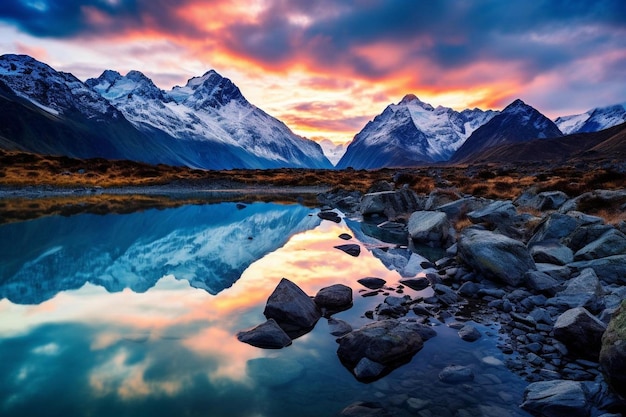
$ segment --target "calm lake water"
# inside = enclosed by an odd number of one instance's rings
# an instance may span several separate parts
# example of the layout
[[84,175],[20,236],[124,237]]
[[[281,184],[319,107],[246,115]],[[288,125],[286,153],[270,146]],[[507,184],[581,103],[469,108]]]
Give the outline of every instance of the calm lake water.
[[[0,226],[0,416],[267,416],[335,416],[354,401],[375,401],[394,411],[394,415],[447,416],[527,416],[518,409],[526,383],[499,362],[506,360],[496,346],[498,328],[479,326],[484,336],[474,344],[462,341],[454,330],[443,324],[434,327],[438,334],[409,363],[371,385],[358,382],[341,364],[336,356],[337,344],[324,318],[320,320],[313,331],[282,350],[262,350],[237,341],[235,333],[265,321],[262,313],[266,300],[283,276],[290,279],[311,296],[324,286],[340,283],[353,287],[355,300],[353,308],[336,315],[356,328],[370,321],[362,315],[383,301],[383,296],[361,297],[357,279],[367,276],[381,277],[394,286],[402,277],[397,268],[407,251],[381,251],[374,239],[364,236],[356,222],[338,224],[320,220],[312,209],[296,204],[253,203],[239,209],[234,203],[220,203],[116,215],[77,215],[70,217],[51,217]],[[439,371],[451,364],[471,365],[477,378],[472,382],[453,386],[438,381]],[[346,242],[338,237],[342,232],[356,236],[349,242],[362,244],[361,256],[354,258],[332,247]],[[406,293],[414,297],[420,294],[407,288]]]

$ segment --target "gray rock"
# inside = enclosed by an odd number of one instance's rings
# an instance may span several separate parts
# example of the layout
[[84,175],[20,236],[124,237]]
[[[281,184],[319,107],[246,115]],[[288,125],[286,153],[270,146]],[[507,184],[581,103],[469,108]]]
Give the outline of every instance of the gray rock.
[[337,213],[333,211],[321,211],[317,213],[317,216],[324,220],[327,220],[332,221],[336,223],[340,223],[341,219]]
[[511,201],[495,201],[477,210],[467,213],[467,216],[470,221],[475,224],[482,223],[499,224],[512,222],[517,216],[517,210]]
[[529,206],[538,210],[544,211],[545,210],[557,210],[568,200],[568,196],[564,192],[560,191],[548,191],[539,193],[532,201]]
[[434,210],[441,206],[452,202],[458,200],[463,197],[459,193],[445,189],[436,189],[431,191],[425,203],[423,210]]
[[480,285],[474,282],[469,281],[464,283],[463,283],[457,291],[459,295],[464,296],[462,297],[476,298],[478,295],[479,290],[483,287]]
[[566,265],[570,268],[577,270],[581,270],[587,268],[592,268],[601,281],[608,284],[613,284],[626,285],[626,255],[615,255],[608,257],[586,261],[573,262],[573,263]]
[[588,244],[576,252],[574,256],[575,261],[596,259],[614,255],[626,254],[626,235],[616,229],[612,228],[599,237],[598,239]]
[[358,380],[374,380],[379,378],[384,375],[386,369],[385,365],[379,363],[371,360],[367,357],[363,357],[358,363],[355,367],[353,372],[355,376]]
[[589,409],[589,403],[586,397],[586,393],[581,382],[577,381],[554,380],[552,381],[543,381],[532,383],[525,389],[523,402],[521,408],[535,415],[549,417],[561,417],[565,416],[578,417],[584,417],[588,415]]
[[440,302],[444,304],[449,306],[455,304],[458,300],[458,295],[450,288],[442,284],[435,284],[433,287],[435,293]]
[[458,200],[436,207],[435,210],[445,213],[448,218],[451,222],[457,221],[466,215],[467,213],[481,209],[491,202],[490,201],[482,198],[472,197],[465,197]]
[[307,330],[312,328],[321,317],[321,313],[314,301],[295,284],[286,278],[283,278],[268,299],[267,303],[264,310],[264,315],[269,319],[273,319],[289,334]]
[[345,310],[351,307],[353,300],[352,289],[346,285],[340,284],[336,284],[320,289],[314,298],[314,301],[319,307],[332,312],[336,312]]
[[521,242],[502,235],[487,231],[470,228],[465,228],[461,234],[458,243],[458,256],[465,264],[482,273],[487,277],[496,279],[510,285],[516,286],[523,282],[526,272],[537,269],[525,245]]
[[459,329],[458,333],[461,339],[468,342],[473,342],[481,338],[481,336],[482,336],[480,332],[477,328],[473,326],[468,324]]
[[600,355],[600,364],[604,375],[607,381],[616,392],[626,399],[626,301],[623,301],[621,305],[614,314],[602,338],[602,345]]
[[444,245],[448,239],[450,224],[445,213],[434,211],[416,211],[411,214],[407,225],[409,236],[415,243],[420,244]]
[[362,215],[366,216],[379,215],[383,215],[390,219],[395,219],[401,215],[424,209],[425,203],[425,198],[417,195],[414,191],[405,188],[395,191],[387,191],[365,194],[361,201],[361,206],[360,210]]
[[365,287],[369,289],[378,289],[383,287],[386,283],[387,282],[383,279],[375,277],[366,277],[358,280],[356,281]]
[[536,263],[549,263],[557,265],[563,265],[570,263],[574,260],[574,254],[570,248],[557,242],[544,242],[534,245],[530,249],[530,253]]
[[440,372],[439,377],[440,381],[445,382],[443,383],[453,384],[473,381],[474,377],[474,373],[470,367],[458,365],[452,365],[445,368]]
[[613,228],[612,226],[604,224],[592,224],[594,225],[581,226],[574,230],[567,238],[563,239],[563,243],[569,247],[574,252],[576,252],[585,246],[600,238],[605,233]]
[[538,228],[536,232],[529,241],[529,245],[540,242],[547,241],[559,241],[569,235],[579,226],[580,222],[576,219],[567,215],[559,213],[551,213]]
[[337,249],[338,249],[352,256],[357,257],[360,255],[360,250],[361,252],[360,246],[356,244],[344,244],[342,245],[338,245],[333,247]]
[[597,361],[600,353],[602,335],[606,329],[606,325],[592,315],[585,309],[581,307],[568,310],[559,316],[553,327],[554,337],[565,344],[570,351],[576,353],[582,357]]
[[279,349],[288,346],[292,344],[292,340],[276,322],[274,319],[270,319],[263,323],[250,329],[239,332],[237,335],[238,340],[256,347],[270,349]]
[[552,296],[556,294],[562,283],[551,276],[544,272],[538,271],[528,271],[525,276],[525,283],[527,287],[537,292],[543,293]]
[[583,205],[587,206],[592,205],[596,207],[619,206],[626,203],[626,191],[622,190],[596,190],[582,194],[566,202],[559,210],[561,212],[567,212],[580,209]]
[[600,311],[604,307],[603,302],[604,291],[594,270],[590,268],[586,268],[580,272],[580,274],[568,282],[566,288],[547,302],[547,305],[557,307],[563,309],[569,309],[577,307],[583,307],[590,311],[595,313]]
[[351,325],[343,320],[333,318],[329,318],[328,323],[331,335],[338,337],[340,337],[352,331],[353,330]]
[[392,319],[365,324],[362,328],[353,331],[338,339],[339,347],[337,353],[340,360],[354,374],[357,366],[363,358],[367,358],[371,361],[384,365],[384,369],[375,379],[382,376],[399,366],[409,361],[423,346],[424,340],[420,334],[427,335],[421,324]]

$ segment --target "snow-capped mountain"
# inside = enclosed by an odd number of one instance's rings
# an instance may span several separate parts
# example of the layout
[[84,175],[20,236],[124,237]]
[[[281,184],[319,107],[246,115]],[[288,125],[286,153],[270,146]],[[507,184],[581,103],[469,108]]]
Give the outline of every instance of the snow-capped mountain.
[[37,304],[54,297],[59,292],[82,287],[86,282],[103,287],[110,292],[118,292],[127,288],[135,292],[145,292],[166,275],[173,274],[175,278],[188,281],[191,286],[216,294],[233,285],[252,263],[283,246],[293,235],[316,227],[322,221],[316,216],[310,216],[312,210],[303,206],[268,203],[256,203],[239,210],[234,202],[208,205],[191,205],[165,210],[150,210],[140,213],[104,216],[87,214],[68,217],[54,216],[0,226],[0,300],[7,299],[19,304]]
[[626,103],[608,106],[595,108],[584,113],[575,115],[563,116],[556,118],[554,122],[564,134],[569,134],[590,132],[594,132],[606,129],[617,125],[626,122]]
[[323,139],[318,141],[318,142],[322,148],[324,154],[330,161],[335,166],[344,154],[345,154],[347,145],[345,144],[340,144],[338,145],[328,139]]
[[337,164],[337,168],[374,169],[372,168],[407,166],[444,161],[448,160],[451,156],[477,128],[499,113],[491,110],[469,109],[459,112],[450,108],[439,106],[435,108],[410,94],[405,96],[399,103],[390,105],[363,128],[348,146],[345,154]]
[[[195,150],[200,147],[211,160],[210,168],[265,168],[286,167],[331,168],[329,161],[324,157],[320,146],[313,141],[297,136],[284,124],[248,102],[237,87],[228,79],[211,70],[202,76],[190,79],[184,87],[177,86],[169,91],[160,91],[149,78],[137,71],[131,71],[125,77],[114,71],[105,71],[98,79],[89,79],[86,83],[122,112],[126,118],[140,130],[149,134],[160,132],[185,142]],[[209,143],[216,149],[205,149]]]
[[550,120],[537,110],[518,99],[510,104],[497,115],[474,131],[471,135],[455,153],[451,158],[451,162],[470,162],[480,157],[481,152],[493,147],[508,144],[519,143],[536,139],[541,139],[559,137],[563,135],[554,122]]
[[319,145],[312,141],[295,135],[286,125],[247,102],[237,87],[229,80],[212,71],[192,79],[183,87],[176,87],[169,92],[161,91],[153,82],[138,71],[131,71],[125,77],[114,71],[106,71],[97,79],[83,83],[71,74],[59,72],[45,64],[25,55],[2,55],[0,59],[0,146],[10,149],[83,158],[99,157],[213,169],[298,167],[309,168],[332,168],[330,162],[325,158]]

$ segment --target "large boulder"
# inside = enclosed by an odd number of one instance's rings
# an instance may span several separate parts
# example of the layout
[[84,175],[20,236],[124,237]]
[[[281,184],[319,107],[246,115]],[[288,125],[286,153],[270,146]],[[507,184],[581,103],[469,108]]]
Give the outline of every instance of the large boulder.
[[596,274],[592,268],[582,269],[579,275],[568,282],[566,288],[548,301],[547,304],[561,308],[562,311],[577,307],[583,307],[592,312],[597,313],[601,311],[604,307],[603,302],[604,290]]
[[549,241],[533,245],[530,249],[531,255],[536,263],[549,263],[557,265],[564,265],[573,262],[574,256],[572,250],[568,247],[555,241]]
[[465,197],[436,207],[435,210],[445,213],[450,221],[457,221],[464,217],[467,213],[481,209],[490,203],[490,200],[488,200],[481,198],[471,196],[469,197]]
[[363,216],[381,215],[390,219],[394,219],[401,216],[424,208],[425,198],[419,196],[412,190],[403,188],[395,191],[385,191],[366,194],[362,197],[360,211]]
[[279,349],[288,346],[292,344],[292,340],[276,322],[274,319],[269,319],[264,323],[247,330],[242,331],[237,334],[238,340],[256,347],[268,349]]
[[589,415],[589,404],[583,383],[578,381],[558,380],[542,381],[529,384],[525,390],[523,403],[521,404],[521,408],[535,415],[545,417],[561,417],[565,416],[576,417],[585,417]]
[[622,207],[626,202],[626,190],[595,190],[579,195],[579,196],[568,201],[560,207],[559,211],[564,213],[565,212],[576,210],[584,211],[590,208]]
[[553,327],[554,337],[566,345],[568,349],[582,357],[596,361],[598,360],[601,346],[601,338],[606,328],[605,324],[591,314],[584,307],[578,307],[566,311],[558,317]]
[[458,255],[461,261],[488,277],[492,278],[513,286],[517,286],[523,282],[526,273],[530,270],[535,270],[536,266],[525,245],[521,242],[497,233],[471,228],[465,228],[461,234],[458,243]]
[[391,319],[370,323],[345,335],[338,340],[339,346],[337,354],[342,363],[361,381],[371,381],[380,378],[399,366],[409,361],[423,346],[424,341],[434,336],[434,331],[429,327],[413,322]]
[[438,246],[444,246],[448,239],[450,224],[445,213],[434,211],[415,211],[411,215],[407,224],[409,236],[414,243]]
[[610,384],[614,391],[624,398],[626,398],[626,299],[614,313],[602,338],[602,345],[600,355],[600,364],[606,380]]
[[567,265],[570,268],[576,270],[581,270],[587,268],[592,268],[598,277],[603,283],[610,284],[626,285],[626,254],[615,255],[597,259],[574,262]]
[[295,335],[299,333],[304,333],[313,328],[322,315],[315,302],[296,285],[290,280],[283,278],[268,299],[264,311],[264,315],[269,319],[274,319],[289,335]]
[[588,244],[576,252],[574,256],[574,261],[589,260],[615,255],[626,254],[626,235],[616,229],[611,228],[596,240]]
[[564,192],[560,191],[546,191],[538,194],[525,203],[524,206],[538,210],[542,211],[549,210],[557,210],[568,200],[568,196]]
[[510,223],[517,215],[517,210],[511,201],[495,201],[477,210],[467,213],[467,217],[471,222],[476,224],[481,223],[488,223],[497,225],[505,223]]
[[529,245],[540,242],[547,241],[560,241],[568,236],[580,225],[580,221],[573,217],[565,214],[557,213],[553,213],[547,217],[537,229],[529,241]]

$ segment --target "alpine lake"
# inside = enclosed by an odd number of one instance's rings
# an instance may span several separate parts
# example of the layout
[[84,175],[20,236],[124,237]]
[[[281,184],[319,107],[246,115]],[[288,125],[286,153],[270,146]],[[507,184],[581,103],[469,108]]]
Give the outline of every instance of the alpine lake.
[[[7,416],[198,416],[225,417],[340,416],[343,409],[359,401],[376,403],[395,416],[528,416],[519,408],[526,383],[505,366],[506,357],[497,347],[499,326],[475,324],[483,336],[472,344],[462,340],[446,320],[429,319],[436,334],[411,361],[372,383],[359,382],[338,360],[336,337],[330,334],[328,320],[322,317],[312,331],[294,340],[292,345],[278,350],[260,349],[238,341],[236,333],[266,321],[262,311],[269,296],[284,276],[310,295],[332,284],[343,284],[353,288],[353,307],[334,315],[356,329],[372,321],[364,315],[383,301],[385,295],[363,296],[367,290],[356,281],[364,277],[379,277],[397,289],[410,249],[386,243],[365,234],[361,222],[343,217],[340,223],[319,219],[319,208],[296,203],[250,201],[243,203],[213,201],[164,209],[153,208],[126,214],[81,214],[43,217],[0,225],[0,415]],[[437,377],[445,367],[456,364],[470,366],[476,377],[470,382],[449,385]],[[347,242],[360,245],[361,254],[355,257],[334,248]],[[404,287],[401,295],[429,297],[432,289],[417,291]],[[350,240],[340,239],[340,234],[350,234]]]

